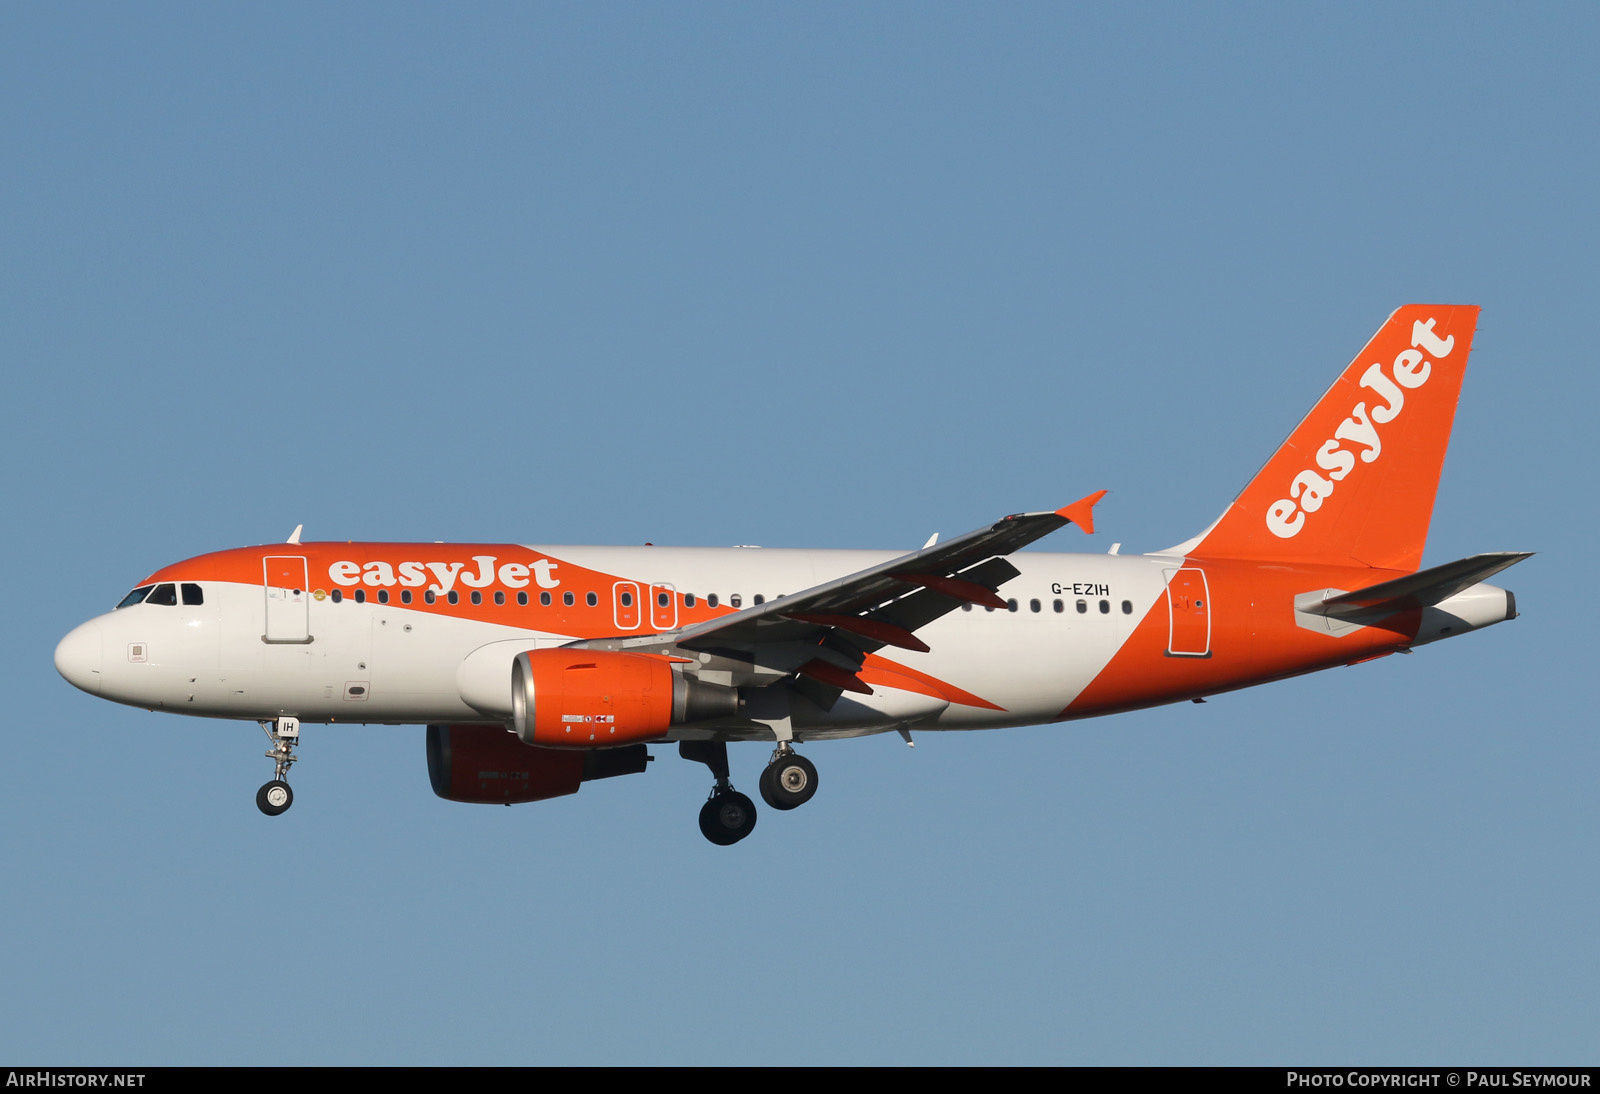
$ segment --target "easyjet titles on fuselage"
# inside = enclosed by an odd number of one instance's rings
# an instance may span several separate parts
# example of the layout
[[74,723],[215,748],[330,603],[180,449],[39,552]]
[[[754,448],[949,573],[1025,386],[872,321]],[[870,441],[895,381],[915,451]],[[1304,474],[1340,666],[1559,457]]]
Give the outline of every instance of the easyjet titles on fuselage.
[[1290,497],[1274,501],[1266,511],[1266,525],[1273,535],[1286,539],[1296,536],[1305,524],[1306,514],[1316,512],[1356,465],[1356,454],[1339,446],[1342,440],[1361,446],[1360,460],[1370,464],[1381,456],[1382,445],[1377,426],[1393,422],[1402,412],[1405,400],[1404,391],[1418,389],[1428,381],[1433,362],[1415,347],[1420,346],[1439,360],[1449,355],[1454,347],[1454,335],[1441,340],[1434,332],[1435,319],[1413,322],[1411,349],[1403,350],[1393,361],[1391,379],[1379,361],[1370,365],[1361,377],[1360,386],[1371,389],[1386,402],[1369,410],[1366,402],[1358,403],[1329,439],[1320,446],[1315,457],[1317,466],[1328,473],[1325,477],[1310,469],[1299,472],[1290,483]]
[[447,595],[458,581],[468,588],[483,589],[497,582],[509,588],[518,589],[528,587],[530,576],[539,589],[559,588],[560,579],[552,576],[559,564],[548,559],[539,559],[529,563],[511,562],[500,564],[496,555],[474,555],[471,563],[403,561],[395,564],[385,561],[360,562],[345,560],[331,563],[328,570],[330,581],[341,586],[391,587],[396,586],[418,588],[427,584],[430,573],[436,580],[428,589],[436,595]]

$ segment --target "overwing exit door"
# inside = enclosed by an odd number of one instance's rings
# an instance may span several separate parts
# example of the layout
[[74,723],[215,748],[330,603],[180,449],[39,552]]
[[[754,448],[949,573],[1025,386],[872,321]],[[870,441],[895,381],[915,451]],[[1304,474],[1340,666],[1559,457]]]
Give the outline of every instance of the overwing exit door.
[[641,621],[640,588],[637,583],[629,581],[620,581],[613,585],[613,601],[614,621],[618,631],[632,631],[638,629]]
[[651,626],[655,631],[662,632],[676,629],[678,616],[675,588],[669,584],[654,584],[650,586]]

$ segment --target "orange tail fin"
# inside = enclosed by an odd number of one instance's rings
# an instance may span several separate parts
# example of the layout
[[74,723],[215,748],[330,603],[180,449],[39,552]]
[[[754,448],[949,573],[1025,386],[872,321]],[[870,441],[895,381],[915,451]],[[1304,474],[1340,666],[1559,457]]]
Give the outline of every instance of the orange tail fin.
[[1419,566],[1479,309],[1474,306],[1407,305],[1395,312],[1214,525],[1184,552],[1192,556],[1368,566],[1411,571]]

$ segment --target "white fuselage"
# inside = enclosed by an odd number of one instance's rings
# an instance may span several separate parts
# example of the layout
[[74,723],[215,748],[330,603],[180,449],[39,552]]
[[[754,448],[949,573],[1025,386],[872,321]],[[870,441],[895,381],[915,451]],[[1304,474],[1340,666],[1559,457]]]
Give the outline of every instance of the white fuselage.
[[[268,599],[262,584],[203,580],[204,603],[196,606],[141,603],[94,618],[62,642],[68,659],[96,682],[85,689],[132,706],[212,717],[260,719],[292,714],[306,721],[414,724],[483,721],[486,713],[464,701],[457,671],[473,652],[496,642],[523,649],[558,645],[596,633],[619,632],[616,587],[553,587],[575,593],[580,611],[594,592],[596,622],[581,634],[515,625],[509,605],[496,606],[490,594],[471,618],[438,614],[420,605],[306,598],[308,642],[266,642]],[[1017,609],[970,607],[948,614],[919,631],[931,652],[885,650],[900,664],[975,694],[999,709],[949,702],[939,697],[880,686],[873,695],[847,695],[829,712],[812,712],[797,729],[813,736],[905,726],[967,729],[1036,723],[1060,716],[1163,596],[1166,572],[1182,562],[1168,557],[1028,553],[1011,558],[1021,574],[999,590]],[[668,618],[642,619],[634,631],[678,622],[670,616],[688,590],[726,605],[774,599],[895,557],[889,552],[728,548],[532,547],[531,551],[598,573],[629,575],[631,585],[672,590]]]

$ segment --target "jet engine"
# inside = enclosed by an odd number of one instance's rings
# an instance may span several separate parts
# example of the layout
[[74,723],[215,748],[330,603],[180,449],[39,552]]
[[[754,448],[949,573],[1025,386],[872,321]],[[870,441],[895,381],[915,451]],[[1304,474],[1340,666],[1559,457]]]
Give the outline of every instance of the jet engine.
[[583,781],[642,772],[651,758],[643,744],[584,752],[528,746],[499,725],[428,725],[427,730],[427,761],[431,786],[438,796],[455,802],[509,804],[537,801],[576,793]]
[[517,736],[524,744],[569,749],[609,748],[663,737],[671,726],[737,714],[739,702],[736,688],[706,683],[684,673],[679,663],[659,655],[563,648],[521,652],[512,665],[512,722]]

